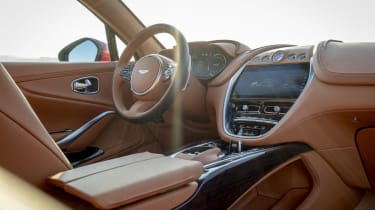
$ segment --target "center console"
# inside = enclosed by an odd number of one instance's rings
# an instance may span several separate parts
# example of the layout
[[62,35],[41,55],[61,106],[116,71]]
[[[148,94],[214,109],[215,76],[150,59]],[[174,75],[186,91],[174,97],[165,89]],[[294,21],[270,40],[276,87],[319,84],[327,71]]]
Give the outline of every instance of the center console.
[[253,185],[268,173],[280,164],[301,153],[311,150],[309,146],[302,143],[291,143],[260,147],[251,147],[244,145],[239,141],[226,142],[220,139],[210,140],[183,148],[177,153],[170,156],[148,153],[138,153],[93,164],[58,173],[48,178],[48,183],[62,189],[66,192],[87,202],[100,209],[148,209],[152,206],[157,209],[226,209],[232,204]]
[[224,111],[224,129],[227,134],[231,136],[242,137],[256,137],[265,134],[277,124],[290,109],[304,88],[310,76],[310,68],[308,63],[296,63],[292,64],[263,65],[247,65],[232,78],[226,97]]
[[[245,191],[277,166],[291,158],[301,153],[311,150],[309,146],[302,143],[292,143],[268,146],[260,147],[251,147],[243,145],[241,141],[232,141],[228,143],[220,139],[203,142],[187,147],[170,156],[177,158],[184,158],[199,160],[208,160],[204,156],[209,156],[211,161],[204,164],[203,167],[204,170],[198,181],[198,187],[195,193],[186,201],[175,208],[180,210],[185,209],[226,209],[244,193]],[[210,151],[218,151],[214,159]]]

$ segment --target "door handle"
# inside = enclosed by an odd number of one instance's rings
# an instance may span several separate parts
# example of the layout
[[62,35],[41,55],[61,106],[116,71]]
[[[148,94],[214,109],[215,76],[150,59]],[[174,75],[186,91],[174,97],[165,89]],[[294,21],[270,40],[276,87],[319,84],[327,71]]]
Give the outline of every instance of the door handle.
[[90,77],[83,77],[72,81],[71,88],[72,86],[72,91],[77,93],[84,94],[96,94],[99,90],[99,82],[98,78],[93,76],[88,76]]
[[75,90],[80,90],[89,88],[92,84],[89,79],[84,79],[84,82],[83,83],[79,81],[74,82],[73,85]]

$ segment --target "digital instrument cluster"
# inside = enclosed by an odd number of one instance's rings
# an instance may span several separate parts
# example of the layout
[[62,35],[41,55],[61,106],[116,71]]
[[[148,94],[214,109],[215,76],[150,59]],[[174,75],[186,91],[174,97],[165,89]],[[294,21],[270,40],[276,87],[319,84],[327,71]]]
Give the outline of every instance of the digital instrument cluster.
[[192,72],[198,79],[205,80],[211,80],[222,72],[229,63],[232,58],[223,52],[220,48],[214,46],[210,46],[206,48],[194,48],[190,49],[191,57]]

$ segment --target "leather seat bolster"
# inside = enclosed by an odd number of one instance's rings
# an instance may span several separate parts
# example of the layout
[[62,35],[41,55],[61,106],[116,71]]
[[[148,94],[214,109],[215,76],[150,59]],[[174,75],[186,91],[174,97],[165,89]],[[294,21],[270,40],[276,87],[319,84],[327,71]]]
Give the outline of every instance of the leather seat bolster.
[[[59,171],[71,169],[71,165],[65,156],[52,139],[36,115],[28,102],[24,96],[2,64],[0,64],[0,87],[1,91],[0,102],[0,116],[1,140],[0,146],[4,148],[0,154],[1,165],[12,172],[18,175],[29,182],[40,187],[44,186],[44,179],[49,176]],[[37,165],[38,169],[34,170]]]

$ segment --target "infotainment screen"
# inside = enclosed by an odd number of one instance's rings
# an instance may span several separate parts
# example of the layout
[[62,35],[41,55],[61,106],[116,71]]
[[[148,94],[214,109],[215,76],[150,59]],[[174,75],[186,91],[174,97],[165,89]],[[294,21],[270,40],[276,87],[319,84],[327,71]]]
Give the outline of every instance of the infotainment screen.
[[297,98],[305,86],[309,76],[309,64],[282,64],[284,65],[261,66],[247,66],[238,78],[232,91],[232,98],[235,99],[249,98],[262,99],[293,99]]

